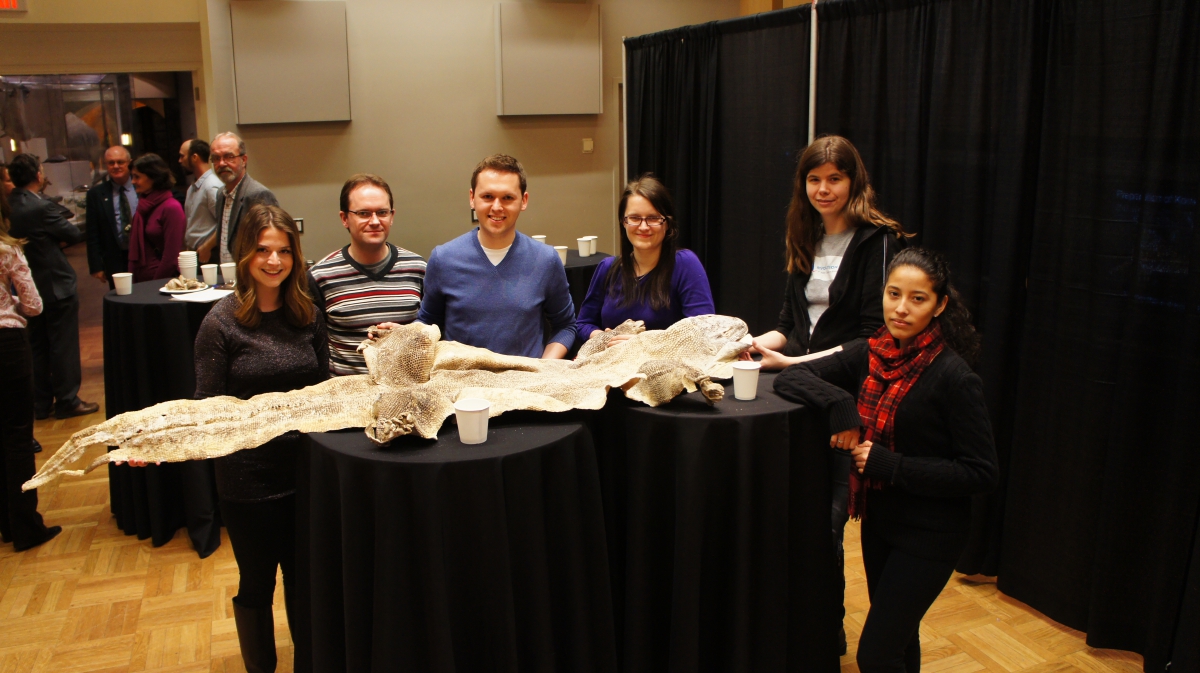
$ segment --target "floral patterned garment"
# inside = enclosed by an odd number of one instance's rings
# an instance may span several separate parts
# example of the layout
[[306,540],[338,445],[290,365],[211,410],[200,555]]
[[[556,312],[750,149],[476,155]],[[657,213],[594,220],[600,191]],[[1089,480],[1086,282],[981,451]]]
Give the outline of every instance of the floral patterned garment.
[[0,328],[24,328],[27,324],[25,317],[41,314],[43,306],[41,298],[31,276],[30,270],[22,252],[17,248],[0,243]]

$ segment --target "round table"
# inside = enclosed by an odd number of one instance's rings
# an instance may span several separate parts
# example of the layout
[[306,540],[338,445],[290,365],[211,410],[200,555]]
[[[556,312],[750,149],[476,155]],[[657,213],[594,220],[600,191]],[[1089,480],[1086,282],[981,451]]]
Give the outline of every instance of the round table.
[[605,510],[618,654],[623,671],[837,671],[838,577],[830,528],[829,438],[820,415],[773,394],[774,373],[760,375],[757,400],[736,401],[728,384],[725,398],[711,408],[698,393],[681,396],[657,409],[632,403],[616,393],[589,424],[595,437]]
[[[133,284],[131,295],[120,296],[110,290],[103,299],[103,341],[106,414],[108,418],[170,400],[193,398],[195,391],[193,343],[201,323],[213,304],[175,301],[158,291],[165,283],[164,279]],[[169,542],[178,528],[186,525],[195,549],[204,558],[220,546],[220,526],[217,516],[215,483],[210,461],[191,461],[143,468],[109,465],[110,501],[117,524],[127,534],[135,534],[141,539],[150,538],[155,547]]]
[[452,422],[445,425],[436,441],[404,436],[381,448],[371,443],[360,430],[311,434],[299,458],[297,500],[297,643],[311,643],[311,653],[298,646],[296,671],[615,671],[610,587],[599,484],[591,436],[581,424],[507,425],[493,418],[486,444],[463,445]]
[[603,260],[611,255],[599,252],[582,258],[576,249],[569,249],[565,268],[570,292],[574,307],[577,314],[585,296],[595,270]]

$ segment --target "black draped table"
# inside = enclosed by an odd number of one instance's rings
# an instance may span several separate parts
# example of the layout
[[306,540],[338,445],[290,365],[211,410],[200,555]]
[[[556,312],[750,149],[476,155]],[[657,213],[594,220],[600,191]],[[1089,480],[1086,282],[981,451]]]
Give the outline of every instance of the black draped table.
[[565,268],[571,297],[577,315],[585,296],[595,270],[603,260],[611,255],[601,252],[585,257],[581,257],[576,249],[569,249]]
[[382,448],[371,443],[360,430],[311,434],[299,459],[297,505],[297,671],[524,671],[615,671],[612,612],[600,490],[591,436],[580,423],[508,425],[493,418],[486,444],[462,445],[452,421],[443,427],[436,441],[403,436]]
[[763,672],[792,671],[838,671],[839,581],[831,535],[828,434],[819,415],[772,393],[773,373],[760,375],[757,400],[734,400],[730,383],[723,400],[710,408],[698,393],[682,396],[657,409],[633,403],[615,393],[590,425],[595,434],[605,509],[618,656],[625,673],[676,671]]
[[[108,418],[166,401],[193,398],[195,391],[193,343],[201,323],[213,304],[173,301],[159,291],[166,281],[158,280],[134,284],[130,295],[120,296],[109,290],[103,302],[103,335],[106,414]],[[215,485],[210,461],[190,461],[139,468],[109,464],[110,504],[118,525],[125,533],[151,539],[154,546],[161,546],[171,539],[178,528],[186,525],[195,550],[204,558],[221,545]]]

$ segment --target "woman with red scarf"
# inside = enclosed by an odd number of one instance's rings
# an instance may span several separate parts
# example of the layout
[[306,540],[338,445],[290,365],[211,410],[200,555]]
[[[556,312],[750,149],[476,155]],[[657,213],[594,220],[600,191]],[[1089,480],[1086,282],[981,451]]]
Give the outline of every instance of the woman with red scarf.
[[790,367],[776,378],[775,390],[783,397],[824,410],[830,426],[832,447],[852,453],[856,470],[851,474],[849,515],[862,520],[861,544],[871,606],[859,640],[857,663],[861,672],[920,670],[919,626],[921,619],[945,585],[967,540],[972,496],[993,489],[998,479],[997,460],[980,378],[970,369],[979,352],[979,338],[950,281],[948,265],[941,255],[921,248],[900,251],[888,267],[883,296],[884,325],[867,341],[852,342],[839,353]]
[[131,179],[138,196],[138,206],[133,218],[129,239],[128,268],[133,275],[133,282],[173,278],[179,275],[178,257],[183,248],[186,218],[183,208],[173,196],[171,189],[175,180],[165,161],[156,154],[150,153],[138,158],[132,165]]

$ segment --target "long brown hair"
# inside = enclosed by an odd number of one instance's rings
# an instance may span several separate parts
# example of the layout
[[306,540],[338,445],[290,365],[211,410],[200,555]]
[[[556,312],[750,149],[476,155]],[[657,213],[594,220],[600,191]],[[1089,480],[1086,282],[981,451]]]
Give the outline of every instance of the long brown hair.
[[[675,220],[673,204],[669,191],[652,173],[647,173],[626,185],[618,206],[618,221],[622,231],[620,239],[620,254],[609,269],[606,280],[609,296],[620,297],[619,306],[623,307],[647,301],[655,311],[669,307],[671,302],[671,284],[677,248],[678,230]],[[635,195],[645,198],[665,220],[666,231],[663,240],[659,260],[655,268],[648,273],[644,284],[638,283],[633,256],[633,247],[623,222],[629,198]]]
[[[27,241],[24,239],[17,239],[12,237],[9,233],[11,224],[10,220],[11,214],[11,209],[6,196],[0,191],[0,244],[5,244],[20,249]],[[7,177],[7,167],[0,163],[0,182]]]
[[855,146],[844,137],[834,135],[820,136],[805,149],[798,162],[793,185],[793,192],[786,219],[787,272],[792,273],[810,273],[816,246],[823,232],[822,217],[808,199],[806,181],[810,171],[830,162],[850,179],[850,196],[845,207],[845,215],[852,226],[887,226],[897,237],[908,236],[900,224],[879,210],[875,204],[875,193],[870,184],[868,173]]
[[294,264],[288,276],[282,283],[281,292],[286,320],[294,327],[308,326],[314,318],[314,307],[312,297],[308,291],[307,273],[304,268],[305,259],[301,249],[299,232],[292,217],[280,207],[256,203],[240,220],[234,254],[237,259],[235,293],[241,304],[234,315],[239,323],[249,328],[258,327],[262,314],[257,305],[256,284],[250,272],[250,266],[256,255],[260,234],[267,229],[277,229],[287,234]]

